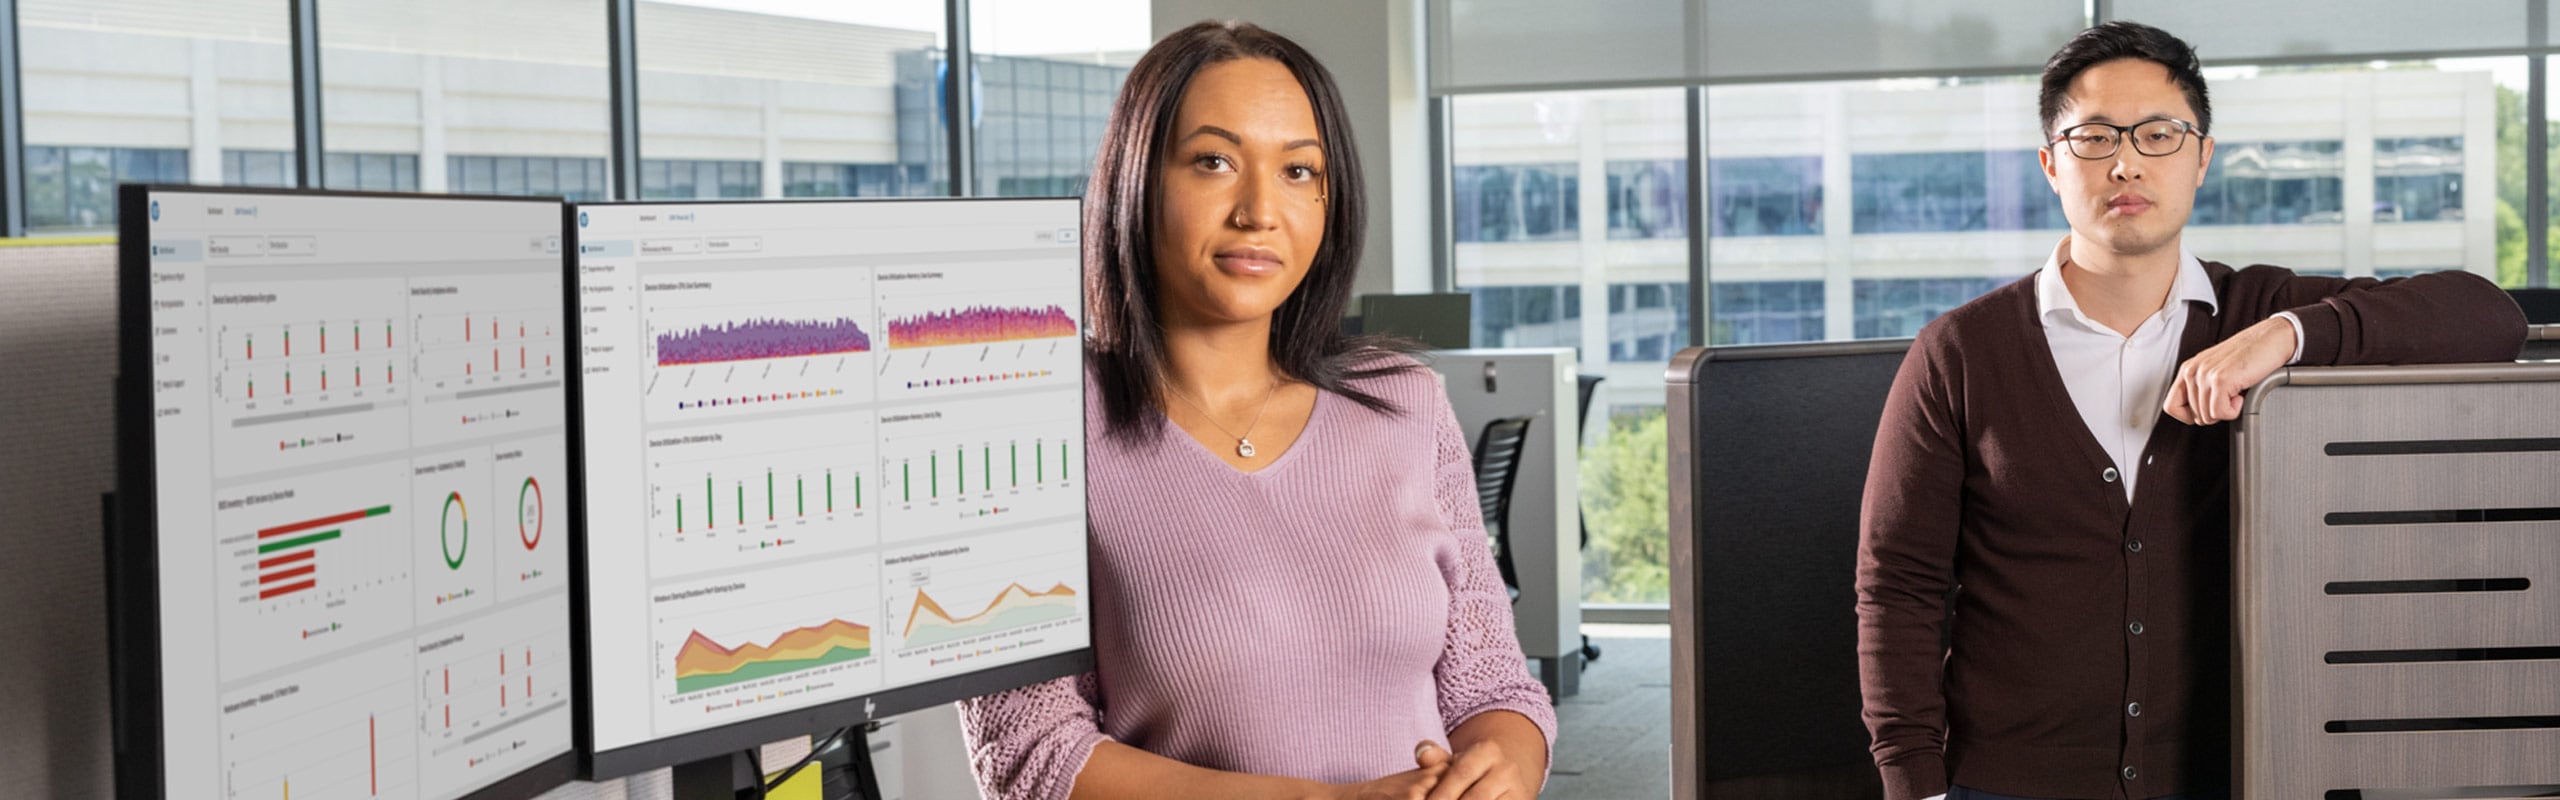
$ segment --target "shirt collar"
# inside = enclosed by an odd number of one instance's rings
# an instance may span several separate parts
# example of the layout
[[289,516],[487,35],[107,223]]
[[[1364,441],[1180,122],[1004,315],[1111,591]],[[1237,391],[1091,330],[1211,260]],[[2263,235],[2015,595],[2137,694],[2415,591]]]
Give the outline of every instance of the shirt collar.
[[[2067,234],[2057,245],[2042,269],[2037,273],[2034,287],[2039,319],[2050,326],[2056,314],[2085,320],[2060,273],[2061,264],[2067,259],[2071,239]],[[2180,266],[2171,290],[2171,300],[2178,302],[2199,302],[2205,304],[2208,315],[2219,315],[2219,303],[2210,279],[2199,258],[2185,248],[2182,242],[2180,253]]]

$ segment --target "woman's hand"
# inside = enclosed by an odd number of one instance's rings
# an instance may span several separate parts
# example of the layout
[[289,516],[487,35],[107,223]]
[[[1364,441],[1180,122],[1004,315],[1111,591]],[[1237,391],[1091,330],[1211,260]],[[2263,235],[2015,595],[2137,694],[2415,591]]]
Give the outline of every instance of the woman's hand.
[[1366,782],[1334,786],[1329,800],[1426,800],[1428,794],[1440,781],[1449,768],[1449,756],[1435,744],[1425,741],[1417,745],[1415,752],[1418,768]]
[[[1417,748],[1417,762],[1425,766],[1445,765],[1445,770],[1423,800],[1528,800],[1536,796],[1541,785],[1543,768],[1531,765],[1532,760],[1507,751],[1500,737],[1489,737],[1463,747],[1454,756],[1428,741]],[[1545,753],[1539,752],[1533,760],[1542,761]]]

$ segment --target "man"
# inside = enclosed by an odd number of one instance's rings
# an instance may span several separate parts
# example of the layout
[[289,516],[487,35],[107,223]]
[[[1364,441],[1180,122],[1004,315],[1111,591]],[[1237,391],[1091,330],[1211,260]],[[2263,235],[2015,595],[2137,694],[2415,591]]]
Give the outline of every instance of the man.
[[1860,674],[1873,751],[1889,799],[2227,798],[2229,775],[2229,421],[2238,415],[2243,392],[2282,366],[2513,360],[2525,325],[2513,301],[2488,281],[2457,271],[2390,281],[2303,276],[2269,265],[2237,270],[2187,254],[2180,237],[2214,149],[2206,88],[2192,47],[2159,29],[2116,21],[2082,32],[2048,61],[2038,104],[2047,143],[2039,158],[2072,228],[2041,271],[1947,313],[1922,331],[1898,373],[1881,422],[1865,491],[1857,582]]

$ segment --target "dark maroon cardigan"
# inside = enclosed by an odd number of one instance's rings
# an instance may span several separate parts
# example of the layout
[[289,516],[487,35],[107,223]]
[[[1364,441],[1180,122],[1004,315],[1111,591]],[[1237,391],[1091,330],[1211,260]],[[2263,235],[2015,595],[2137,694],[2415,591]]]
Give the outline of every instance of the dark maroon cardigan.
[[[2042,333],[2031,276],[1989,293],[1928,324],[1903,362],[1885,406],[1865,488],[1856,589],[1864,715],[1889,800],[1915,800],[1945,791],[1951,781],[1995,793],[2044,798],[2143,798],[2228,785],[2230,616],[2229,425],[2194,427],[2163,416],[2147,442],[2137,494],[2129,504],[2112,461],[2077,414]],[[2293,311],[2303,324],[2302,365],[2511,361],[2521,348],[2525,322],[2514,301],[2487,280],[2458,271],[2384,281],[2305,276],[2267,265],[2241,270],[2206,262],[2221,308],[2192,307],[2179,349],[2180,362],[2280,311]],[[1941,625],[1952,625],[1952,648],[1941,648]]]

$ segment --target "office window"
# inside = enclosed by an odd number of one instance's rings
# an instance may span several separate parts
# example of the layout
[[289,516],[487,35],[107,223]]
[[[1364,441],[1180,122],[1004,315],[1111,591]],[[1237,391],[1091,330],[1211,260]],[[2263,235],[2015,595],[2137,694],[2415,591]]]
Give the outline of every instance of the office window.
[[1855,231],[1860,234],[2021,230],[2067,230],[2068,224],[2034,149],[2029,151],[1901,153],[1852,156]]
[[[331,151],[325,156],[323,170],[326,187],[331,189],[408,192],[418,191],[418,156],[410,154],[354,153]],[[519,189],[517,193],[537,194]]]
[[2375,191],[2374,220],[2378,222],[2453,221],[2463,220],[2464,156],[2461,136],[2382,139],[2375,141]]
[[979,92],[975,195],[1052,196],[1080,195],[1096,158],[1111,103],[1132,64],[1152,43],[1151,6],[1143,0],[1091,0],[1079,3],[1059,3],[1042,0],[976,0],[971,4],[970,43],[977,60],[974,88]]
[[1823,177],[1821,156],[1716,158],[1708,161],[1713,236],[1800,236],[1822,234]]
[[784,197],[862,197],[897,196],[905,194],[906,170],[898,164],[785,163],[784,167]]
[[2344,161],[2342,143],[2335,141],[2278,142],[2218,142],[2213,165],[2197,192],[2190,225],[2342,224]]
[[115,225],[114,184],[120,181],[215,183],[224,179],[225,150],[291,150],[287,5],[259,0],[204,0],[200,2],[100,3],[95,0],[22,0],[16,4],[21,96],[7,100],[21,105],[25,142],[23,184],[31,233],[103,233]]
[[29,228],[40,231],[83,232],[110,232],[116,220],[116,185],[125,182],[186,183],[188,174],[188,152],[178,149],[29,146],[24,154]]
[[1818,280],[1802,281],[1738,281],[1712,284],[1710,292],[1710,343],[1714,345],[1765,344],[1817,341],[1824,339],[1825,312],[1823,283]]
[[[533,179],[531,162],[455,161],[475,153],[538,154],[603,159],[609,154],[606,12],[599,4],[577,0],[469,0],[429,3],[396,0],[319,0],[324,154],[320,184],[332,189],[554,195]],[[458,164],[493,172],[489,181],[468,182],[451,170]]]
[[644,160],[641,169],[642,198],[651,200],[670,199],[754,198],[761,196],[761,176],[757,162],[732,161]]
[[1938,316],[2014,279],[1976,278],[1924,278],[1916,279],[1854,280],[1855,329],[1857,338],[1892,338],[1916,336],[1924,325]]
[[1609,286],[1610,361],[1667,364],[1668,357],[1686,344],[1689,312],[1688,296],[1681,284],[1644,283],[1640,284],[1617,284]]
[[[910,133],[938,141],[941,103],[928,86],[937,86],[946,9],[936,0],[812,3],[795,0],[676,0],[639,3],[637,13],[643,199],[668,199],[839,196],[872,188],[893,188],[906,195],[943,194],[946,171],[925,143],[910,147]],[[908,176],[893,182],[821,178],[807,168],[794,175],[789,164],[862,165],[911,163],[930,178]]]
[[1571,164],[1459,166],[1453,193],[1458,240],[1482,242],[1568,240],[1575,238],[1579,223],[1579,169]]
[[227,150],[223,152],[222,182],[227,185],[262,187],[285,187],[294,185],[296,172],[291,153],[286,151],[261,151]]
[[1578,347],[1580,343],[1580,287],[1576,285],[1481,287],[1471,291],[1472,345],[1478,347]]
[[574,202],[591,202],[609,199],[606,160],[601,158],[498,156],[453,156],[448,158],[447,173],[452,193],[558,195]]
[[1612,161],[1607,163],[1608,236],[1612,239],[1645,239],[1662,238],[1683,239],[1687,238],[1687,180],[1685,159],[1655,159],[1635,161]]
[[1603,377],[1581,456],[1589,545],[1584,552],[1584,597],[1595,602],[1660,602],[1666,595],[1667,509],[1661,503],[1663,372],[1670,355],[1691,343],[1688,265],[1686,102],[1680,90],[1640,90],[1458,96],[1450,104],[1451,230],[1456,288],[1475,295],[1476,345],[1577,347],[1581,372]]

